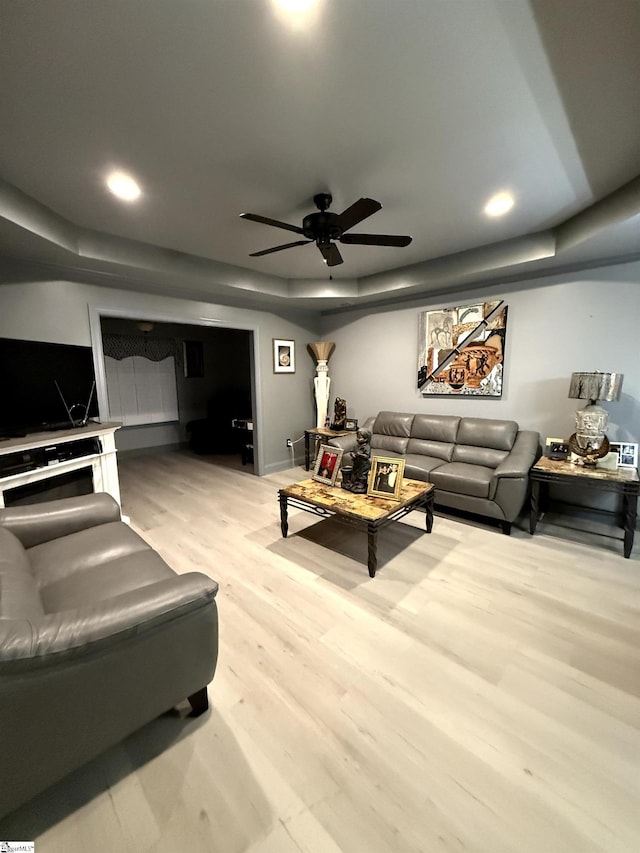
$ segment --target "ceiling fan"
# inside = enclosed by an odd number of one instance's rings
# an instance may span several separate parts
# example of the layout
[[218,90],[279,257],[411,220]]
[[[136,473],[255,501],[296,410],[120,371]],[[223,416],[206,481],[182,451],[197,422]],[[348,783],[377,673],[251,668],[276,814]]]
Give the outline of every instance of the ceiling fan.
[[335,240],[343,244],[405,247],[413,241],[411,236],[352,233],[344,233],[382,208],[379,202],[369,198],[361,198],[340,214],[332,213],[328,209],[332,201],[331,193],[319,193],[314,196],[314,202],[320,211],[305,215],[301,227],[251,213],[239,214],[242,218],[284,229],[302,235],[308,239],[300,240],[251,253],[252,258],[315,242],[327,265],[331,267],[344,262]]

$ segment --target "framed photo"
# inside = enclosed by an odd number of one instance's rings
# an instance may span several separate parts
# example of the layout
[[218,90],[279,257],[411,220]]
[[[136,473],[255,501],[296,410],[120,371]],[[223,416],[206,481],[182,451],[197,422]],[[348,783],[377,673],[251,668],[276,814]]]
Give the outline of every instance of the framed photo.
[[295,340],[273,339],[273,373],[295,373]]
[[566,460],[570,451],[570,447],[568,443],[563,441],[555,441],[551,440],[549,447],[549,458],[553,460]]
[[400,500],[405,464],[405,460],[398,458],[390,458],[374,456],[371,460],[371,466],[369,477],[367,495],[377,497]]
[[184,374],[185,378],[200,378],[204,377],[204,350],[202,341],[193,341],[183,340],[183,352]]
[[343,450],[329,445],[321,445],[316,458],[314,466],[313,480],[332,486],[336,485],[335,484],[343,454]]
[[345,426],[343,427],[347,430],[357,431],[358,427],[358,419],[351,419],[347,418],[345,421]]
[[638,443],[621,442],[619,443],[610,443],[610,451],[618,453],[618,467],[627,468],[638,468]]

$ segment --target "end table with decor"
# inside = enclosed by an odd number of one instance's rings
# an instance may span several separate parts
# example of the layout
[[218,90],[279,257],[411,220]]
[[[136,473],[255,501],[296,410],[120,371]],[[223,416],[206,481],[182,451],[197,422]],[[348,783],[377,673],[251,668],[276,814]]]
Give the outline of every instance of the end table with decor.
[[534,534],[548,495],[549,484],[554,483],[575,488],[584,488],[604,492],[614,492],[622,495],[623,502],[621,523],[624,533],[623,545],[624,557],[629,558],[633,546],[637,513],[637,503],[640,492],[640,477],[636,468],[620,468],[612,470],[587,467],[569,462],[542,457],[530,470],[531,490],[530,521],[530,534]]

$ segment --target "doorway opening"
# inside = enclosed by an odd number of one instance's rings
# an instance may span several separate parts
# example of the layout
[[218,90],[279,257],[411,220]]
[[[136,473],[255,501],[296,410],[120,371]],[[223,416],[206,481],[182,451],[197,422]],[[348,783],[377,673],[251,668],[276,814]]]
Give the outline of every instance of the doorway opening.
[[124,423],[115,435],[118,452],[147,452],[155,448],[186,446],[195,454],[214,455],[223,463],[226,458],[232,466],[241,461],[246,472],[259,473],[257,448],[254,440],[256,415],[255,343],[253,330],[199,324],[136,316],[127,316],[100,311],[96,314],[99,343],[94,339],[94,356],[101,411],[108,412],[111,420]]

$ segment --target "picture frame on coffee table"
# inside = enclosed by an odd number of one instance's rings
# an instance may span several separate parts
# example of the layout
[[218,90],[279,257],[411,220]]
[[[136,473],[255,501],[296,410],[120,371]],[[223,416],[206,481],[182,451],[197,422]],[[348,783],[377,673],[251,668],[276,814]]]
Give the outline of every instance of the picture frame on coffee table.
[[369,475],[367,494],[368,496],[399,500],[401,495],[405,464],[405,459],[374,456],[371,460],[371,467]]
[[329,445],[321,444],[316,457],[312,478],[315,481],[331,486],[335,485],[343,454],[343,450]]

